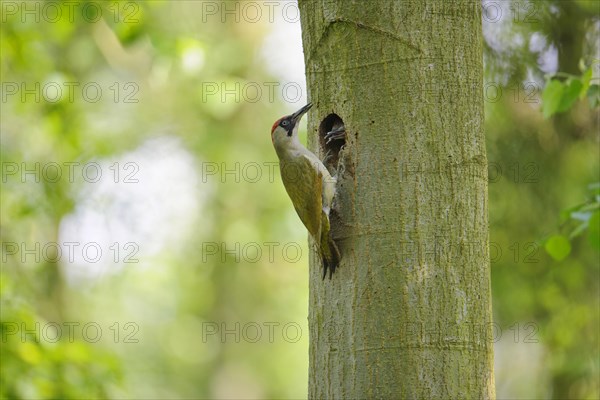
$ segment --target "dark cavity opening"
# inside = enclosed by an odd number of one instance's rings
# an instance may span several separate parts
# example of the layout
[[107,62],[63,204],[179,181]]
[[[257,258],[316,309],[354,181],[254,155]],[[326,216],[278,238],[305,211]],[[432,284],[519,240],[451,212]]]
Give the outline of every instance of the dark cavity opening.
[[[347,132],[340,138],[333,140],[327,140],[326,137],[329,132],[338,130],[341,128],[345,128],[343,121],[337,114],[332,113],[323,119],[319,127],[319,141],[320,147],[324,150],[325,156],[324,162],[326,167],[331,170],[337,167],[340,151],[346,142]],[[341,132],[340,132],[335,136],[341,136]]]

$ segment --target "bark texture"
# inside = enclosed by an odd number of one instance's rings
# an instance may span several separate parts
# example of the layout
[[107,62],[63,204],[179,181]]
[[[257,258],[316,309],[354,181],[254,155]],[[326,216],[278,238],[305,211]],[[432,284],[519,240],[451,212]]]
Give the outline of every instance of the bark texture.
[[[332,149],[329,167],[339,175],[332,219],[333,233],[342,253],[342,262],[332,279],[321,280],[320,260],[311,253],[309,321],[310,345],[309,398],[463,399],[494,398],[489,254],[488,249],[487,166],[483,128],[481,8],[479,1],[369,0],[299,0],[309,98],[315,105],[309,114],[309,145],[318,155]],[[343,120],[347,131],[346,145],[338,155],[336,146],[326,146],[322,138],[335,113]]]

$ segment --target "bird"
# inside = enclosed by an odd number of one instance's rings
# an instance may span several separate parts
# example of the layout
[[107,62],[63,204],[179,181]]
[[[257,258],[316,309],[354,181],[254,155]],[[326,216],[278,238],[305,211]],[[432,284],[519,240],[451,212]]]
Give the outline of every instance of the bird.
[[278,119],[273,125],[271,131],[272,142],[279,160],[281,176],[285,189],[300,219],[317,245],[318,253],[322,262],[323,268],[322,280],[329,273],[330,280],[341,259],[341,255],[336,243],[331,236],[330,214],[336,188],[336,178],[332,176],[319,158],[301,144],[298,135],[298,131],[300,120],[312,106],[311,102],[292,114]]
[[333,126],[330,131],[326,133],[324,138],[327,145],[331,143],[333,141],[338,140],[345,139],[345,127],[343,123],[341,123]]

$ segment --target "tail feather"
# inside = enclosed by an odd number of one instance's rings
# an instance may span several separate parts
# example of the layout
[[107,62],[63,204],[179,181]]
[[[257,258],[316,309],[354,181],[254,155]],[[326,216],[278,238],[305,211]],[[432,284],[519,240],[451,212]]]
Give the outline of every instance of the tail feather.
[[341,258],[339,250],[334,240],[330,237],[329,237],[325,246],[327,250],[323,252],[323,259],[322,257],[323,265],[323,274],[322,279],[324,280],[328,270],[329,270],[329,278],[331,279],[334,272],[339,264]]
[[328,270],[330,279],[338,266],[341,258],[340,252],[335,242],[331,236],[330,231],[329,217],[324,211],[323,213],[321,231],[321,236],[319,245],[323,264],[323,275],[322,279],[324,279]]

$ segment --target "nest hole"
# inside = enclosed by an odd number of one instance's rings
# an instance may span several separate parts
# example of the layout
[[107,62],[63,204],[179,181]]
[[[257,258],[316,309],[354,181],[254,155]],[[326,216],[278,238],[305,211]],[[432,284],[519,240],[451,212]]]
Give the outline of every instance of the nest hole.
[[346,136],[340,139],[332,140],[328,143],[325,138],[328,132],[329,132],[345,125],[343,121],[337,114],[333,113],[326,116],[321,122],[319,128],[319,140],[320,148],[323,149],[323,153],[326,157],[325,162],[326,167],[331,170],[336,168],[339,158],[339,154],[346,141]]

